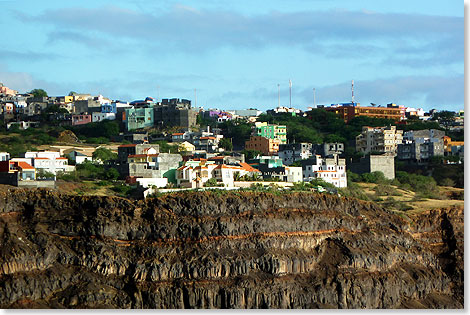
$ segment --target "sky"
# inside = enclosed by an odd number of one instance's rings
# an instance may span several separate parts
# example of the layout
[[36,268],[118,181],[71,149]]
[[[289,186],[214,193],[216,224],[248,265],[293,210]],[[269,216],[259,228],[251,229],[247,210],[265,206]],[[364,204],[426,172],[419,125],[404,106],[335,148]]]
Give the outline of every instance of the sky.
[[[130,0],[126,1],[68,1],[0,0],[0,27],[2,31],[0,49],[0,82],[22,93],[40,87],[52,95],[66,95],[70,92],[100,94],[115,100],[131,101],[149,96],[156,98],[183,98],[192,100],[193,106],[208,108],[233,109],[255,108],[263,110],[278,107],[278,84],[280,91],[280,105],[295,107],[304,110],[315,103],[327,105],[351,101],[351,80],[354,80],[354,97],[361,105],[394,103],[412,107],[456,111],[464,108],[464,2],[455,0],[391,0],[317,0],[159,1]],[[289,79],[292,83],[291,99],[289,95]]]

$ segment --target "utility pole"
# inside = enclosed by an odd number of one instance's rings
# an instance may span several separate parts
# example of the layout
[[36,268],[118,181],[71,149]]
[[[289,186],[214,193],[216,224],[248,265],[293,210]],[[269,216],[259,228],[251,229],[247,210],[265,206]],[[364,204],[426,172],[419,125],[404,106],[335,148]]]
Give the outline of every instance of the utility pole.
[[289,78],[289,90],[290,98],[289,107],[292,108],[291,100],[292,98],[292,82]]
[[160,98],[160,87],[158,84],[157,89],[157,104],[159,102]]
[[280,84],[279,83],[277,84],[278,88],[278,107],[280,107]]

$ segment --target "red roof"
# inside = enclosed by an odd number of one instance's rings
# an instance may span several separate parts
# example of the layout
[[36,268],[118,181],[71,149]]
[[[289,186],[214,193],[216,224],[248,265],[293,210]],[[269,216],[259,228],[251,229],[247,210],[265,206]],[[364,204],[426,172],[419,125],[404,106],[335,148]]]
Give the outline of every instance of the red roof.
[[56,160],[59,159],[63,160],[67,160],[67,158],[63,157],[58,157],[60,158],[56,158]]
[[184,135],[184,133],[174,133],[171,135],[175,136],[180,135]]
[[224,159],[224,156],[214,156],[216,157],[212,157],[207,160],[219,160]]
[[131,147],[135,147],[137,145],[135,144],[123,144],[125,145],[121,145],[117,148]]
[[198,139],[202,140],[206,140],[210,139],[214,140],[217,138],[213,137],[207,136],[209,137],[201,137]]
[[128,158],[141,157],[156,157],[159,155],[157,154],[136,154],[134,155],[128,155]]
[[249,172],[261,172],[258,169],[254,168],[250,165],[246,163],[242,162],[240,162],[239,165],[245,170]]
[[17,163],[18,167],[24,170],[34,170],[35,168],[29,164],[25,162],[20,161],[18,162],[14,162]]

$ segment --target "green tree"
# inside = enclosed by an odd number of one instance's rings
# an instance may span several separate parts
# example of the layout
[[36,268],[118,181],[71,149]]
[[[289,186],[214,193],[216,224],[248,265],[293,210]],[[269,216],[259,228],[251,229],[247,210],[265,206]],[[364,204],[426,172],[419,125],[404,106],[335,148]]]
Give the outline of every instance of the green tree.
[[249,139],[251,134],[252,128],[252,124],[246,122],[241,120],[232,120],[230,121],[226,121],[219,124],[219,127],[223,130],[223,134],[225,138],[233,138],[233,145],[240,146],[245,146],[245,141]]
[[259,155],[263,154],[259,151],[257,150],[243,150],[241,153],[245,155],[245,160],[249,160],[254,158],[258,155]]
[[117,159],[117,154],[106,148],[102,147],[95,150],[92,155],[93,159],[98,162],[104,162]]
[[29,92],[29,93],[33,94],[34,97],[47,97],[48,95],[46,91],[42,89],[34,89]]
[[233,145],[230,139],[226,138],[222,138],[219,142],[218,146],[228,151],[232,151],[233,149]]
[[451,123],[455,121],[456,113],[452,111],[440,111],[434,113],[431,119],[433,120],[437,120],[439,123],[443,125],[447,128]]
[[58,105],[51,105],[46,108],[45,113],[69,113],[66,108],[62,108]]
[[107,179],[112,180],[116,180],[119,176],[120,175],[116,168],[109,168],[105,173],[106,180]]

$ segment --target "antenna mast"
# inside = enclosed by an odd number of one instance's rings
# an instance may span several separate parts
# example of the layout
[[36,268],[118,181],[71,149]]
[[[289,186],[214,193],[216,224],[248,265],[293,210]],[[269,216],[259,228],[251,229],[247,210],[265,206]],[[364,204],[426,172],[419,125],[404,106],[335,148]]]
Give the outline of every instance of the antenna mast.
[[292,82],[289,78],[289,88],[290,100],[289,107],[292,108],[291,99],[292,99],[291,95],[292,97]]
[[313,108],[316,108],[316,102],[315,93],[316,89],[314,87],[313,90]]
[[278,107],[280,107],[280,84],[279,83],[277,84],[278,88]]
[[196,108],[197,106],[197,92],[195,87],[194,91],[195,101],[194,107]]
[[352,99],[352,103],[354,103],[354,80],[352,80],[351,85]]

